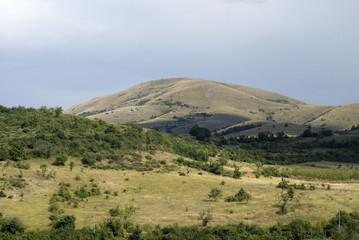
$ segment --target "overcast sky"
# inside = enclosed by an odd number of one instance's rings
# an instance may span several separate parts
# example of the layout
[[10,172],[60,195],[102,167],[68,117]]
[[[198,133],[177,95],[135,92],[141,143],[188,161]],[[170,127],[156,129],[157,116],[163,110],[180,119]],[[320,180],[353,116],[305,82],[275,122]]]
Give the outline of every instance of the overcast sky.
[[82,0],[0,0],[0,105],[35,107],[46,106],[67,108],[91,98],[120,91],[144,81],[175,77],[195,77],[256,87],[286,95],[312,104],[343,105],[359,101],[359,0],[353,0]]

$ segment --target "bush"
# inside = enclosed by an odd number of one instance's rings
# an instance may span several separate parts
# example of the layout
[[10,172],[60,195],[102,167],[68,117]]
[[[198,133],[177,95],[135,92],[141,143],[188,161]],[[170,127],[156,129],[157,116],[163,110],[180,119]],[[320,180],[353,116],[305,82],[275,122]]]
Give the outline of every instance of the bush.
[[82,200],[90,196],[90,193],[86,190],[85,186],[83,186],[81,187],[77,190],[74,192],[76,196],[78,196]]
[[2,191],[4,190],[0,190],[0,198],[5,198],[7,195]]
[[14,165],[16,168],[23,169],[27,170],[30,169],[30,164],[28,162],[24,162],[20,161],[18,162]]
[[83,160],[81,160],[84,165],[92,166],[93,165],[96,163],[96,154],[92,153],[86,153],[84,157],[81,159]]
[[211,133],[209,129],[202,127],[198,127],[200,126],[196,125],[192,127],[189,133],[189,134],[193,136],[198,140],[203,141],[208,139],[211,135]]
[[60,166],[64,166],[66,161],[68,160],[68,156],[64,154],[60,154],[62,155],[57,156],[55,162],[54,161],[53,165]]
[[8,233],[13,234],[22,233],[24,232],[26,228],[23,224],[24,223],[20,222],[18,218],[5,218],[1,217],[0,220],[0,232],[3,233]]
[[266,177],[274,176],[275,177],[279,177],[280,175],[279,169],[274,167],[264,167],[262,171],[262,175]]
[[66,215],[62,217],[58,220],[58,221],[54,223],[53,228],[56,229],[62,229],[64,228],[74,230],[75,228],[75,222],[76,218],[74,216]]
[[120,211],[118,207],[116,208],[110,209],[109,212],[110,216],[115,217],[120,215]]
[[248,202],[248,201],[251,197],[252,196],[248,193],[242,188],[233,196],[230,196],[225,199],[226,202],[235,202],[233,201],[241,202],[245,200]]
[[209,194],[208,193],[208,198],[217,201],[218,198],[222,197],[222,190],[217,188],[212,188]]

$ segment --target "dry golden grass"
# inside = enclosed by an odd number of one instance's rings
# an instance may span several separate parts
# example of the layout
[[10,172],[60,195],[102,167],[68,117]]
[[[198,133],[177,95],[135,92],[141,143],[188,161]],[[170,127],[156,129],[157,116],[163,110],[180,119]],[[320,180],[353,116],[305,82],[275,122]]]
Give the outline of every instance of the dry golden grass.
[[349,130],[353,126],[357,126],[359,123],[359,103],[354,103],[337,108],[332,111],[329,112],[318,118],[310,123],[314,126],[322,126],[323,124],[327,126],[334,126],[335,129],[343,130],[347,129]]
[[[310,123],[318,127],[325,123],[330,128],[336,130],[350,127],[354,124],[358,124],[358,106],[354,104],[341,107],[312,105],[275,93],[255,88],[200,79],[186,78],[166,79],[146,82],[135,86],[121,92],[92,99],[67,109],[65,113],[77,115],[86,112],[100,111],[88,118],[99,118],[109,122],[122,123],[132,122],[141,123],[152,123],[158,121],[172,121],[174,116],[183,117],[197,113],[226,114],[250,121],[265,121],[269,123],[290,123],[290,127],[283,130],[289,130],[294,127],[293,133],[297,134],[297,125],[302,125],[306,123]],[[207,123],[209,129],[217,129],[216,124]],[[227,127],[237,123],[228,122]],[[325,117],[325,121],[320,120]],[[223,121],[227,123],[225,117]]]
[[[94,183],[98,184],[102,193],[106,190],[111,191],[111,195],[107,200],[104,194],[97,197],[91,197],[87,200],[81,201],[78,208],[62,205],[65,210],[65,214],[75,215],[77,227],[91,226],[94,212],[96,216],[96,222],[109,218],[108,209],[118,207],[122,208],[131,204],[138,209],[131,218],[134,222],[151,226],[159,224],[163,225],[177,223],[181,225],[201,224],[198,218],[200,212],[210,210],[213,216],[212,224],[238,223],[242,222],[268,226],[278,221],[287,222],[298,216],[315,221],[319,221],[333,217],[339,209],[347,211],[359,210],[359,203],[357,199],[359,195],[359,182],[332,182],[315,180],[289,179],[292,183],[316,184],[316,191],[305,191],[295,190],[295,200],[288,204],[290,212],[285,216],[276,215],[276,212],[279,208],[280,190],[275,186],[282,180],[278,178],[255,178],[251,172],[256,168],[254,164],[240,163],[241,171],[248,172],[243,178],[237,179],[219,176],[204,172],[200,175],[198,170],[191,169],[188,176],[179,176],[178,171],[186,172],[185,168],[169,173],[164,173],[128,171],[100,170],[83,169],[79,161],[75,160],[75,168],[71,172],[68,166],[62,167],[51,166],[49,162],[38,160],[31,160],[31,169],[22,171],[28,185],[25,189],[6,191],[7,195],[13,195],[13,199],[1,199],[0,204],[1,212],[8,216],[18,216],[31,229],[48,227],[50,214],[48,210],[50,196],[57,191],[59,182],[71,183],[71,190],[85,184],[90,185],[90,178],[95,179]],[[253,196],[249,203],[228,203],[222,198],[217,201],[209,201],[207,196],[212,187],[221,188],[224,197],[235,194],[242,187]],[[36,171],[43,162],[48,163],[49,169],[56,169],[56,178],[49,180],[44,180],[36,175]],[[10,166],[2,172],[7,176],[15,176],[19,174],[19,170]],[[158,154],[155,159],[168,159],[168,165],[175,156]],[[327,184],[331,185],[331,190],[326,190]],[[77,176],[81,177],[79,181],[73,180]],[[112,194],[118,190],[118,197]],[[224,186],[220,183],[224,181]],[[23,192],[23,197],[19,196]]]

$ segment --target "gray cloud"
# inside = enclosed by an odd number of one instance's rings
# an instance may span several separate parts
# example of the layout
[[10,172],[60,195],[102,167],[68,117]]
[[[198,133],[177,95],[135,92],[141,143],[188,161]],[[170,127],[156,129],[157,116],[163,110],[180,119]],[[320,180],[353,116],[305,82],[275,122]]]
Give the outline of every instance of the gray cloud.
[[182,0],[146,0],[142,1],[124,0],[52,0],[0,0],[0,103],[8,106],[17,105],[37,106],[46,105],[68,107],[91,97],[124,89],[142,81],[170,77],[197,77],[252,86],[270,90],[316,104],[345,104],[359,101],[355,89],[359,88],[358,78],[359,36],[356,24],[359,20],[359,2],[355,0],[305,0],[301,1],[275,0],[200,0],[196,1]]

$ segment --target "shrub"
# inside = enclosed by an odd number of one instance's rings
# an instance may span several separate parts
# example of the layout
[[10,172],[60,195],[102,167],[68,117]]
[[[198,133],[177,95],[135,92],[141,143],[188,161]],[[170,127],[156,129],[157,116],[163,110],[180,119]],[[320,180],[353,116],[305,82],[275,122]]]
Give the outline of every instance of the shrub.
[[209,194],[208,193],[208,198],[217,201],[218,198],[222,197],[222,190],[217,188],[212,188]]
[[196,125],[192,127],[189,133],[189,134],[193,136],[198,140],[203,141],[208,139],[211,135],[211,131],[209,129],[202,127],[198,127],[200,126]]
[[274,167],[264,167],[262,171],[262,175],[266,177],[274,176],[275,177],[279,177],[280,175],[279,169]]
[[53,228],[56,229],[62,229],[64,228],[74,230],[75,228],[75,222],[76,218],[74,216],[64,215],[66,216],[62,216],[58,221],[53,224]]
[[68,156],[64,154],[60,154],[62,155],[57,156],[55,160],[55,162],[53,162],[53,165],[60,166],[64,166],[66,161],[68,160]]
[[233,196],[230,196],[225,199],[226,202],[233,202],[235,201],[240,202],[244,201],[244,200],[248,202],[248,201],[251,197],[252,196],[248,193],[242,188]]
[[69,167],[70,165],[70,171],[72,171],[75,165],[73,161],[71,161]]
[[81,159],[83,160],[81,160],[84,165],[92,166],[93,165],[96,163],[96,155],[93,153],[86,153],[84,157]]
[[6,218],[0,217],[0,232],[3,233],[8,233],[13,234],[22,233],[24,232],[26,228],[24,225],[19,219],[14,217],[10,218]]
[[5,198],[7,195],[2,191],[4,190],[0,190],[0,198]]
[[90,193],[86,190],[85,186],[83,186],[81,187],[77,190],[74,192],[76,196],[78,196],[82,200],[90,196]]
[[18,162],[14,165],[16,168],[23,169],[27,170],[30,169],[30,164],[28,162],[24,162],[20,161]]
[[120,215],[120,211],[118,207],[116,208],[110,209],[109,212],[110,216],[115,217]]

